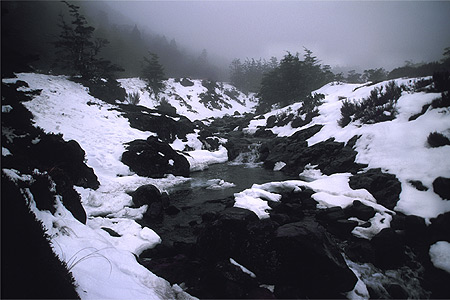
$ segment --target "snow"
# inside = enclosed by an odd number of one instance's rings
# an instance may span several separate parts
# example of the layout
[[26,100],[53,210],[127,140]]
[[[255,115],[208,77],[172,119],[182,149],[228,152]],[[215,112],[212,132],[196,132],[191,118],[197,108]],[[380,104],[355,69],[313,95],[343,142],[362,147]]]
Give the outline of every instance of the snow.
[[227,182],[222,179],[211,179],[206,182],[207,186],[206,189],[217,190],[219,190],[233,187],[237,186],[233,183]]
[[450,274],[450,243],[446,241],[439,241],[434,244],[430,246],[429,253],[432,262],[435,267],[445,271]]
[[190,165],[190,171],[200,171],[208,168],[209,165],[214,164],[223,163],[228,161],[228,154],[227,150],[224,146],[220,145],[218,150],[213,152],[206,150],[199,150],[189,151],[187,156],[185,155]]
[[235,261],[234,259],[230,258],[230,263],[232,263],[234,265],[239,267],[242,271],[243,272],[249,275],[253,278],[256,278],[256,275],[245,267]]
[[298,192],[305,188],[309,188],[315,191],[312,197],[318,204],[318,208],[326,208],[338,206],[342,208],[352,205],[354,200],[359,200],[365,205],[373,207],[376,212],[375,216],[369,220],[371,222],[371,226],[367,228],[359,226],[365,222],[361,222],[352,232],[355,236],[369,240],[383,229],[389,227],[394,212],[376,203],[375,199],[367,190],[363,189],[354,190],[350,188],[348,181],[351,173],[339,173],[328,176],[324,175],[315,181],[309,182],[298,180],[291,180],[280,182],[271,182],[263,184],[255,184],[250,188],[238,193],[234,193],[235,201],[234,206],[251,210],[261,219],[270,217],[269,212],[271,209],[267,201],[281,201],[281,193],[292,192]]
[[[135,256],[161,242],[159,236],[149,228],[141,226],[134,220],[141,217],[148,207],[130,208],[132,198],[127,192],[133,191],[145,184],[152,184],[162,190],[190,179],[171,175],[161,179],[144,178],[132,173],[119,159],[125,150],[124,143],[137,139],[145,139],[154,133],[141,131],[131,128],[127,119],[121,116],[112,106],[89,95],[86,88],[81,85],[68,80],[66,76],[54,76],[26,73],[19,73],[15,79],[2,79],[6,84],[22,80],[28,83],[29,88],[19,88],[24,91],[42,89],[41,94],[34,97],[31,101],[22,103],[32,112],[34,124],[49,133],[61,133],[65,140],[76,140],[86,153],[86,164],[93,168],[100,182],[100,187],[96,190],[79,187],[74,187],[81,196],[81,200],[88,217],[86,225],[79,223],[61,203],[54,215],[47,211],[40,211],[34,206],[33,211],[43,223],[51,239],[54,250],[70,267],[78,286],[78,292],[82,299],[163,299],[190,298],[178,286],[173,288],[167,281],[156,276],[137,262]],[[14,182],[30,180],[32,176],[13,170],[3,170]],[[112,237],[101,227],[113,229],[121,237]],[[13,131],[6,129],[5,135],[12,140],[16,137]],[[30,200],[33,195],[27,190]]]
[[8,151],[10,150],[4,147],[2,147],[2,156],[7,156],[12,155],[10,151]]
[[[311,123],[299,128],[293,128],[288,124],[282,127],[269,128],[279,136],[289,136],[298,131],[319,124],[324,126],[319,132],[307,140],[309,146],[334,137],[337,142],[347,143],[354,136],[360,136],[354,148],[357,152],[356,163],[368,164],[368,168],[380,168],[384,171],[395,175],[401,183],[402,189],[397,205],[394,210],[409,215],[415,215],[425,218],[428,223],[430,219],[442,213],[450,211],[450,201],[445,201],[433,192],[432,183],[439,176],[450,178],[450,146],[432,148],[427,145],[427,137],[432,132],[440,132],[446,135],[450,135],[450,108],[428,109],[425,114],[412,121],[408,121],[410,117],[421,112],[423,105],[429,104],[435,99],[440,97],[440,93],[408,92],[403,92],[397,103],[398,114],[394,120],[373,124],[367,124],[351,123],[343,129],[337,123],[341,116],[340,111],[343,99],[361,99],[367,97],[374,88],[382,87],[389,82],[385,81],[371,86],[354,84],[341,84],[334,82],[324,86],[312,93],[321,93],[325,95],[323,103],[319,108],[319,116],[315,117]],[[253,133],[261,126],[265,126],[267,118],[273,115],[295,111],[299,106],[299,102],[271,112],[264,115],[264,119],[252,120],[244,132]],[[427,187],[429,191],[420,191],[411,186],[410,180],[419,180]],[[417,79],[395,79],[397,86],[405,85],[411,87]],[[320,173],[312,173],[309,167],[300,176],[312,179],[320,178]]]
[[[222,117],[226,115],[232,115],[237,111],[242,114],[246,112],[252,112],[257,103],[254,98],[253,93],[247,96],[240,91],[237,95],[237,101],[229,97],[225,92],[234,90],[234,87],[225,83],[220,83],[224,87],[215,90],[232,107],[228,108],[223,107],[220,109],[210,109],[200,102],[200,94],[208,91],[202,84],[202,81],[195,79],[191,80],[195,85],[185,87],[172,78],[165,81],[166,89],[158,95],[159,99],[166,99],[176,110],[178,114],[185,116],[192,121],[204,119],[210,117]],[[154,95],[149,93],[144,80],[137,78],[127,78],[118,80],[123,88],[129,93],[138,92],[140,96],[140,105],[150,108],[155,108],[160,104],[159,100]]]
[[286,167],[286,163],[281,161],[277,162],[276,162],[273,169],[275,171],[280,171],[285,165]]

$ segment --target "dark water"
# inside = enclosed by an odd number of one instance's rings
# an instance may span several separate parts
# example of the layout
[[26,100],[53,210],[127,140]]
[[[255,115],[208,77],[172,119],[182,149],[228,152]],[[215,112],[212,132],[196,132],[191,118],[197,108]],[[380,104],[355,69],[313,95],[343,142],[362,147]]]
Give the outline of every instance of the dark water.
[[[260,164],[250,163],[245,164],[227,163],[212,165],[207,170],[194,172],[190,175],[191,180],[182,184],[176,186],[169,191],[169,194],[172,194],[171,201],[174,204],[183,204],[190,205],[202,203],[207,200],[223,199],[251,187],[255,183],[259,184],[268,182],[289,180],[290,179],[298,179],[298,177],[288,176],[279,171],[268,170],[263,168]],[[174,194],[181,190],[189,190],[190,192],[182,197],[178,197]],[[219,180],[225,181],[225,184],[221,184]],[[232,187],[226,187],[230,184],[234,184]]]
[[[140,221],[141,225],[148,226],[157,232],[164,242],[181,242],[190,243],[195,242],[197,233],[196,226],[202,223],[202,215],[209,213],[214,213],[222,211],[227,207],[233,206],[234,202],[233,195],[246,189],[251,187],[255,183],[261,184],[262,183],[295,179],[294,177],[286,175],[279,171],[275,171],[264,169],[260,165],[253,163],[235,164],[237,163],[223,163],[209,166],[209,169],[191,173],[190,181],[178,185],[168,190],[171,205],[179,209],[179,212],[174,214],[165,214],[162,222],[154,223],[144,219]],[[211,188],[220,186],[219,179],[235,185],[231,187],[227,187],[222,184],[223,188],[217,189]]]

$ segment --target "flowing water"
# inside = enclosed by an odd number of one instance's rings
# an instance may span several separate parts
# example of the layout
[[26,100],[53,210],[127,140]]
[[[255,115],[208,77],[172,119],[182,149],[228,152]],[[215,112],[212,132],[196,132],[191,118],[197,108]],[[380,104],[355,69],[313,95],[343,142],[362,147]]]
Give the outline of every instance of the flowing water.
[[181,184],[175,186],[167,190],[170,200],[170,204],[180,210],[179,212],[171,215],[165,215],[162,223],[156,224],[146,224],[144,219],[144,224],[155,230],[161,237],[164,241],[179,241],[192,242],[195,238],[192,227],[202,222],[202,215],[206,213],[213,213],[222,211],[225,207],[232,206],[234,202],[233,195],[246,189],[255,184],[293,179],[298,179],[298,177],[289,176],[279,171],[268,170],[263,168],[261,163],[257,163],[259,144],[253,144],[249,146],[249,151],[240,154],[234,161],[226,163],[212,165],[206,170],[191,173],[190,180]]

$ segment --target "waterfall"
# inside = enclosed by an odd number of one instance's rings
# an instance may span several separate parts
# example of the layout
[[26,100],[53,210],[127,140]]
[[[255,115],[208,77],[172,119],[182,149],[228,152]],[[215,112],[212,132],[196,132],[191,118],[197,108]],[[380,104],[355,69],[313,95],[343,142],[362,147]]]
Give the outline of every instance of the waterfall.
[[260,163],[262,162],[258,162],[259,156],[259,150],[261,146],[261,143],[253,143],[249,145],[248,145],[246,150],[245,150],[238,155],[230,164],[235,165],[245,165],[245,167],[256,167],[262,164]]

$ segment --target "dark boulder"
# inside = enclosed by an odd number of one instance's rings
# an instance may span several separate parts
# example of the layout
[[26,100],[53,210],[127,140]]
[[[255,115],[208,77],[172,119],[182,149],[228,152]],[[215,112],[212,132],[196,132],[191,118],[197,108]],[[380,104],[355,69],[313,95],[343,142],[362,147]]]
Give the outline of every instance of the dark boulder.
[[49,171],[49,174],[53,180],[56,184],[56,192],[62,196],[62,202],[65,207],[71,212],[74,217],[82,223],[86,224],[87,219],[87,215],[81,203],[81,198],[79,194],[74,190],[73,186],[74,184],[68,173],[61,169],[57,168],[54,168]]
[[441,177],[437,177],[433,182],[433,191],[437,194],[443,199],[450,200],[450,178]]
[[371,244],[375,252],[375,259],[374,264],[378,267],[385,269],[393,269],[402,266],[406,259],[405,249],[405,245],[403,240],[393,229],[389,228],[385,228],[376,235],[371,239]]
[[346,214],[350,217],[355,217],[361,220],[366,221],[367,221],[373,217],[374,217],[376,212],[374,208],[370,206],[364,205],[361,201],[357,200],[354,200],[351,206],[350,206],[346,208],[345,209]]
[[306,295],[311,298],[334,298],[338,297],[340,293],[352,290],[357,281],[356,277],[346,264],[336,244],[332,241],[324,228],[312,219],[306,219],[301,222],[287,224],[280,227],[276,230],[275,237],[272,241],[271,245],[277,255],[278,267],[273,274],[273,279],[276,285],[291,285],[296,287]]
[[396,176],[392,174],[384,173],[379,169],[371,169],[364,173],[356,174],[350,177],[349,184],[352,189],[366,189],[374,196],[378,203],[384,206],[389,209],[394,209],[399,199],[399,195],[401,191],[401,185]]
[[281,170],[289,174],[298,174],[302,172],[307,164],[311,164],[318,165],[318,168],[325,174],[329,175],[334,173],[345,172],[355,173],[363,166],[355,163],[356,153],[351,146],[343,143],[335,142],[333,138],[308,147],[307,140],[321,130],[322,125],[315,125],[306,129],[297,132],[290,137],[278,138],[263,144],[260,150],[261,154],[261,158],[266,168],[272,169],[276,162],[283,161],[287,165]]
[[431,242],[432,243],[434,243],[438,241],[445,241],[450,242],[450,212],[438,215],[436,218],[431,219],[431,224],[429,227]]
[[39,136],[39,141],[35,144],[30,145],[30,156],[41,164],[44,164],[50,171],[54,168],[63,169],[73,182],[73,184],[81,187],[88,188],[97,189],[100,184],[92,168],[88,167],[84,162],[85,156],[85,152],[75,140],[65,141],[63,140],[61,135],[47,134]]
[[183,78],[180,82],[181,85],[185,87],[189,87],[194,85],[194,82],[193,82],[187,78]]
[[119,109],[130,122],[130,126],[139,130],[155,132],[161,140],[169,143],[173,142],[176,138],[185,139],[187,133],[193,133],[195,126],[190,120],[183,116],[177,115],[169,115],[161,114],[161,111],[152,110],[142,106],[128,105],[119,105]]
[[253,212],[246,209],[232,207],[226,209],[219,214],[218,219],[209,224],[198,237],[197,244],[200,250],[201,256],[208,260],[212,260],[214,261],[231,257],[239,250],[245,240],[247,235],[246,228],[249,223],[258,220],[258,217]]
[[247,139],[241,138],[229,138],[225,145],[226,150],[227,148],[228,154],[228,160],[231,161],[238,157],[240,153],[248,151],[250,144],[251,146],[251,141]]
[[133,202],[136,207],[139,207],[143,205],[148,205],[148,208],[145,214],[145,218],[154,221],[161,221],[164,215],[164,209],[168,209],[170,206],[168,195],[160,192],[158,188],[153,185],[149,184],[140,187],[135,191],[131,193]]
[[185,157],[179,154],[166,143],[160,141],[154,137],[150,137],[146,140],[136,140],[128,143],[127,149],[123,154],[121,160],[123,163],[129,166],[131,170],[141,176],[156,178],[164,177],[166,174],[170,174],[184,176],[189,176],[189,163]]

